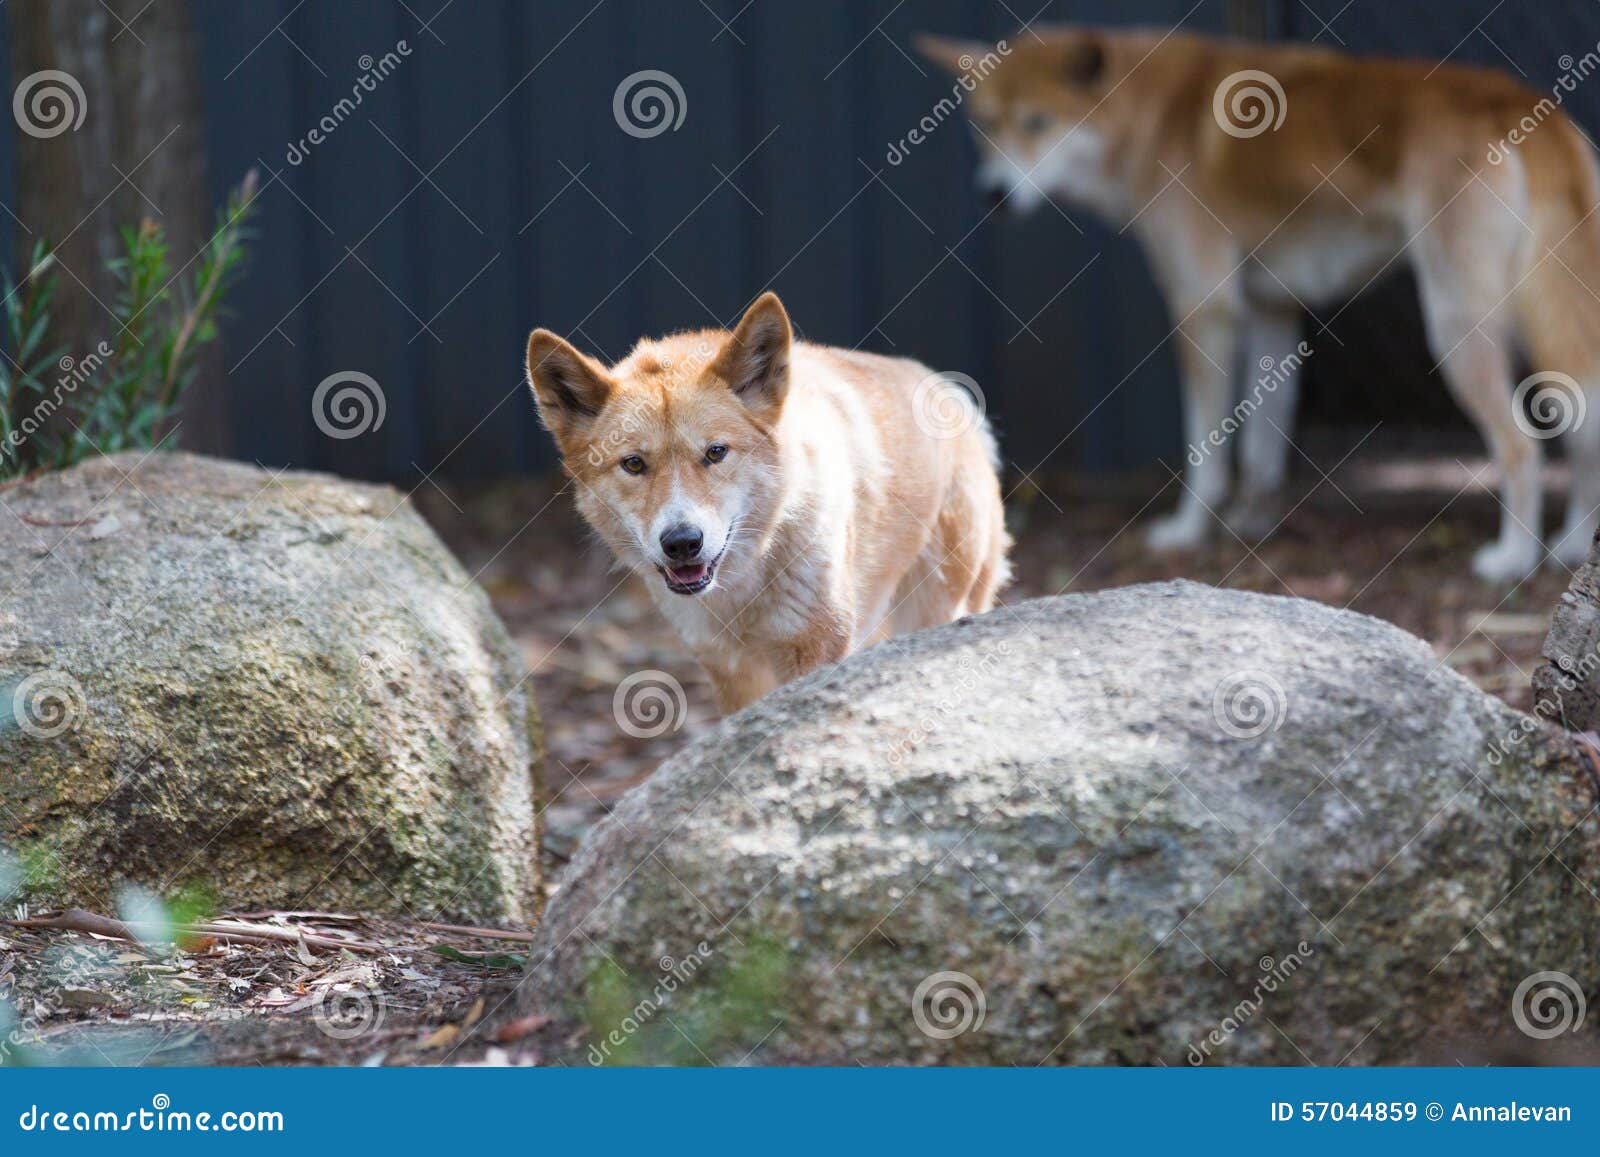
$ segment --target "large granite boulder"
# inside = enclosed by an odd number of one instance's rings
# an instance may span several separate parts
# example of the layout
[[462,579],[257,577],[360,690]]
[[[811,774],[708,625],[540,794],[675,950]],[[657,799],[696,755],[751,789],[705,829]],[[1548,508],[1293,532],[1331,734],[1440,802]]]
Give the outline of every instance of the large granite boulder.
[[772,693],[687,749],[627,797],[581,848],[537,935],[520,1009],[554,1015],[575,1060],[804,1063],[1161,1064],[1447,1063],[1488,1037],[1539,1043],[1568,1035],[1600,985],[1600,825],[1591,788],[1560,738],[1447,670],[1421,641],[1384,622],[1319,604],[1173,583],[1030,602],[881,645]]
[[0,843],[29,868],[26,897],[37,906],[72,903],[104,909],[124,882],[165,893],[197,886],[230,906],[341,908],[415,916],[523,922],[536,917],[542,894],[536,800],[540,752],[536,715],[518,656],[484,596],[409,504],[391,489],[176,454],[112,456],[0,491]]

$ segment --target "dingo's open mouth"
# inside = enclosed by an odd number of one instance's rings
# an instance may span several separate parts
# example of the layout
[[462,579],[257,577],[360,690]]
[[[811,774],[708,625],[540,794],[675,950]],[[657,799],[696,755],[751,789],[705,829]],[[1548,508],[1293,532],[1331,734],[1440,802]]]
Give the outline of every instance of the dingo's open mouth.
[[675,593],[687,595],[697,594],[708,588],[713,582],[717,565],[720,561],[721,554],[708,563],[698,563],[682,566],[667,567],[658,565],[668,588]]

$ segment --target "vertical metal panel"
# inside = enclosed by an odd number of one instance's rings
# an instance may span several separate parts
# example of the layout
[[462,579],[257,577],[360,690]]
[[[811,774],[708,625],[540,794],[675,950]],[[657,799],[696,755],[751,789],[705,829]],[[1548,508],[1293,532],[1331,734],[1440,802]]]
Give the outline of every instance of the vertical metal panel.
[[[417,224],[443,231],[442,215],[423,216],[416,204],[424,189],[405,195],[417,181],[413,170],[386,134],[409,153],[407,122],[412,115],[406,92],[425,58],[422,46],[379,84],[312,150],[295,175],[305,179],[300,195],[315,212],[308,233],[312,276],[325,279],[304,307],[312,321],[306,353],[308,375],[299,385],[306,409],[313,407],[312,392],[330,374],[363,372],[377,382],[385,399],[383,424],[354,438],[331,437],[314,419],[343,434],[348,423],[330,411],[335,395],[327,393],[314,418],[311,466],[366,476],[403,476],[415,451],[410,444],[409,404],[417,387],[410,342],[419,325],[412,314],[423,313],[408,272],[408,246]],[[400,10],[385,0],[348,0],[337,5],[301,8],[290,17],[298,82],[309,103],[308,125],[331,115],[368,69],[403,37]]]
[[742,185],[764,213],[752,244],[751,272],[746,298],[770,287],[782,295],[801,334],[810,340],[853,346],[867,310],[861,276],[862,249],[869,244],[862,198],[869,180],[855,156],[861,110],[859,47],[878,18],[871,5],[811,5],[771,4],[758,7],[747,18],[749,50],[758,65],[751,76],[750,149],[760,145],[742,171],[749,177]]
[[966,96],[942,70],[917,55],[907,34],[913,29],[949,36],[976,36],[981,32],[978,8],[967,0],[937,0],[919,5],[913,17],[863,47],[869,91],[859,115],[866,132],[857,173],[863,178],[876,174],[863,197],[870,217],[869,314],[857,338],[864,347],[918,359],[934,369],[965,374],[977,381],[988,405],[996,389],[990,356],[986,283],[993,281],[986,235],[971,176],[972,155],[964,111],[955,105]]
[[538,316],[519,320],[514,335],[486,327],[479,340],[511,342],[520,361],[528,330],[537,324],[565,335],[583,348],[604,357],[620,356],[640,333],[631,276],[648,250],[604,206],[619,198],[633,176],[631,146],[640,143],[620,132],[612,117],[612,94],[626,73],[620,66],[617,47],[628,37],[628,13],[620,3],[537,5],[527,67],[535,69],[529,81],[538,107],[537,136],[526,142],[538,173],[537,204],[523,205],[516,252],[536,273]]
[[631,177],[621,190],[594,192],[608,199],[631,231],[630,240],[645,264],[634,277],[635,323],[642,333],[718,326],[731,322],[756,287],[746,288],[744,273],[748,232],[763,223],[761,207],[746,200],[747,174],[732,172],[750,146],[742,137],[740,57],[747,51],[739,28],[718,23],[734,14],[738,5],[678,6],[628,0],[630,35],[616,59],[614,84],[643,71],[663,71],[679,82],[683,91],[682,124],[641,140],[624,137],[632,165]]
[[413,309],[422,320],[407,318],[408,341],[421,351],[421,469],[459,477],[495,475],[515,466],[525,441],[520,426],[531,420],[521,382],[521,340],[530,324],[516,313],[517,253],[507,241],[515,237],[522,205],[516,202],[519,139],[517,95],[531,80],[526,52],[505,53],[512,28],[511,3],[480,1],[472,6],[469,20],[450,22],[448,12],[428,30],[412,34],[415,74],[402,79],[417,94],[415,148],[405,168],[403,189],[420,184],[409,203],[417,224],[407,235],[422,248],[420,280]]
[[311,464],[314,428],[311,418],[308,349],[315,309],[295,306],[322,271],[313,271],[309,249],[310,231],[320,228],[296,199],[310,193],[305,177],[287,158],[289,144],[305,136],[311,105],[300,80],[301,62],[293,45],[272,30],[289,15],[290,3],[275,1],[247,6],[200,4],[197,15],[202,47],[202,82],[209,119],[207,128],[213,200],[221,205],[228,189],[252,166],[261,165],[262,195],[250,268],[229,304],[223,359],[235,447],[240,456],[274,466]]

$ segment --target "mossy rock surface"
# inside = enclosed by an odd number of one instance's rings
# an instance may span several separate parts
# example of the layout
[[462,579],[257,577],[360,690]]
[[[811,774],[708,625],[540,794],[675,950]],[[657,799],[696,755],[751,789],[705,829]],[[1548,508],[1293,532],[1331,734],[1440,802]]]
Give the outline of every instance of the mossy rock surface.
[[71,904],[105,908],[125,882],[167,893],[196,887],[232,907],[343,908],[417,918],[526,922],[536,917],[542,897],[536,800],[540,758],[537,715],[518,655],[484,595],[408,503],[392,489],[175,453],[110,456],[0,492],[0,839],[29,869],[27,897],[35,906]]
[[1600,975],[1600,832],[1592,789],[1557,739],[1448,669],[1423,642],[1387,623],[1311,602],[1173,583],[1033,601],[883,644],[787,686],[724,722],[626,797],[580,849],[536,936],[521,1005],[556,1017],[579,1062],[1129,1064],[1475,1063],[1485,1040],[1559,1046],[1522,1030],[1557,1011],[1546,973],[1561,972],[1590,1005],[1585,1039],[1593,1040]]

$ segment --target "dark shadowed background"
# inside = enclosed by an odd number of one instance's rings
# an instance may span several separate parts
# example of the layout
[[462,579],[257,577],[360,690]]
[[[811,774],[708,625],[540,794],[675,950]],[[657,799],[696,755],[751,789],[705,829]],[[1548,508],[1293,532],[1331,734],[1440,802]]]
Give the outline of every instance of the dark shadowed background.
[[[950,82],[909,51],[915,31],[998,38],[1036,20],[1147,23],[1483,63],[1521,75],[1541,91],[1600,40],[1600,8],[1587,0],[1349,0],[1057,0],[1044,6],[973,0],[543,0],[534,4],[484,0],[200,0],[193,6],[200,106],[158,150],[204,146],[213,202],[252,165],[264,183],[258,246],[208,392],[197,398],[184,440],[254,460],[406,482],[500,476],[548,468],[553,457],[520,384],[525,333],[542,324],[611,359],[643,333],[729,323],[761,289],[776,288],[807,339],[905,354],[978,381],[1013,465],[1104,471],[1178,457],[1178,415],[1167,317],[1135,246],[1076,209],[1045,209],[1026,220],[987,218],[972,191],[973,146],[958,114],[892,165],[887,153],[950,89]],[[1306,422],[1455,428],[1462,423],[1431,374],[1409,285],[1397,278],[1346,310],[1328,309],[1307,374]],[[383,391],[383,423],[356,438],[331,438],[314,423],[312,395],[329,374],[368,374]],[[612,113],[618,85],[641,69],[667,72],[683,90],[681,125],[653,137],[630,136]],[[398,61],[317,145],[305,138],[388,52]],[[160,13],[123,3],[105,8],[110,38],[134,36]],[[1600,78],[1565,104],[1585,129],[1600,127]],[[17,207],[15,140],[0,145],[0,200]]]

